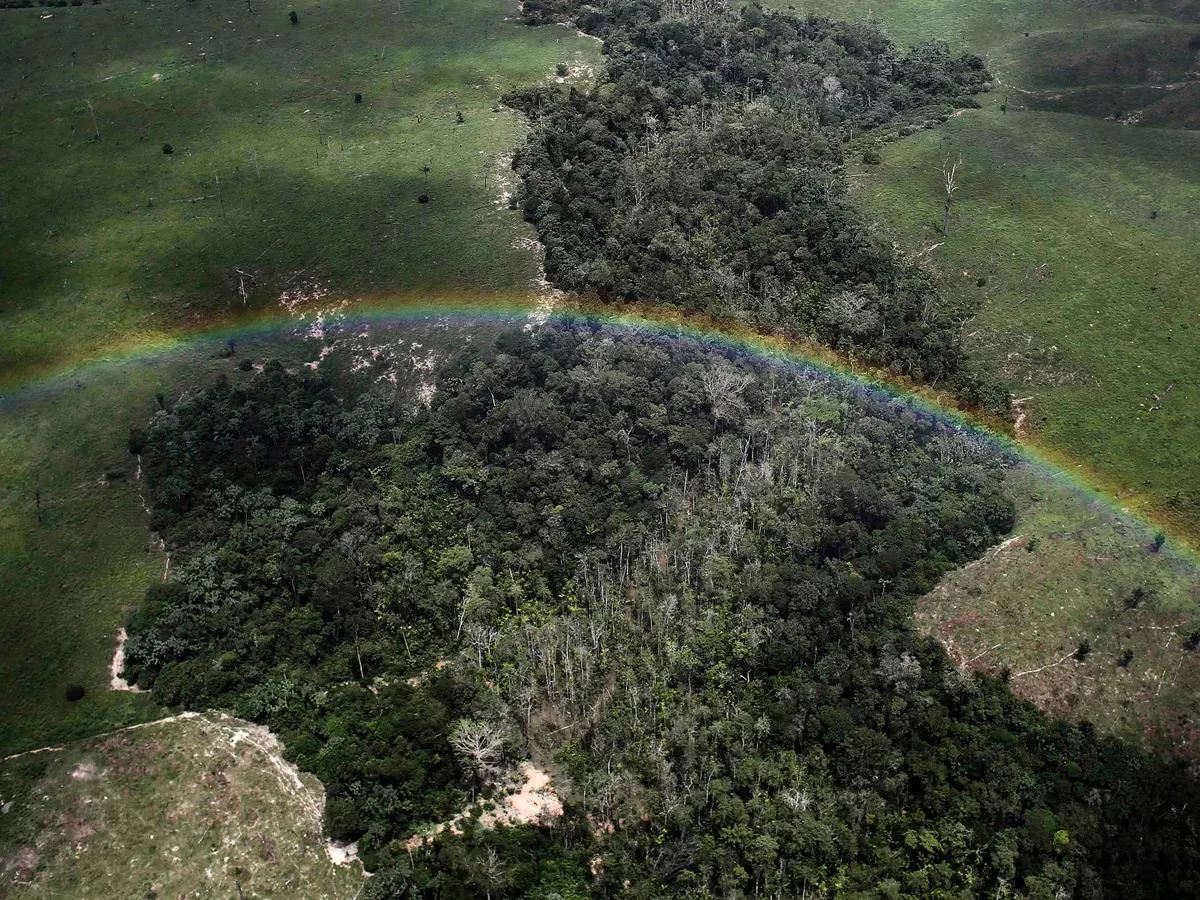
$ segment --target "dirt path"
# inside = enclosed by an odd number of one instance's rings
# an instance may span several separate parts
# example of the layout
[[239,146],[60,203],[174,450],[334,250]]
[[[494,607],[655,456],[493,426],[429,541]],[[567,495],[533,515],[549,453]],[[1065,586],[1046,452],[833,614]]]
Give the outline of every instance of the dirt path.
[[126,629],[122,627],[117,630],[115,651],[110,666],[110,690],[138,693],[144,692],[136,684],[132,685],[122,676],[124,665],[125,647],[128,637]]

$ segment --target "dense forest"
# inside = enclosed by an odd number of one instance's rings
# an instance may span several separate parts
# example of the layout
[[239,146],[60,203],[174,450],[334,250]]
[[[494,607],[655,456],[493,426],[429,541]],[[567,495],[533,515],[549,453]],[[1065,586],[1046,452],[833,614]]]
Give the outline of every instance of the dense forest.
[[[913,632],[912,603],[941,573],[978,555],[1012,525],[1012,509],[1000,491],[1001,461],[971,438],[900,404],[868,401],[816,375],[806,378],[690,344],[580,324],[501,334],[493,346],[465,349],[442,370],[430,405],[416,410],[390,387],[339,396],[323,377],[278,366],[185,398],[130,436],[150,488],[154,523],[173,558],[171,579],[153,586],[129,624],[126,673],[166,704],[226,708],[276,729],[296,763],[325,781],[330,835],[358,840],[373,897],[787,897],[1159,897],[1196,895],[1200,793],[1183,771],[1083,728],[1047,719],[995,680],[960,672],[937,644]],[[530,756],[553,771],[566,808],[540,825],[487,829],[468,816],[464,833],[408,844],[422,824],[445,820],[484,797]]]
[[[801,375],[691,342],[573,321],[469,342],[444,364],[424,404],[384,381],[367,388],[274,363],[168,405],[129,438],[146,478],[152,522],[171,556],[171,578],[152,586],[129,622],[125,675],[171,706],[224,708],[276,730],[296,763],[324,781],[329,836],[358,843],[371,897],[630,897],[1155,898],[1200,894],[1200,789],[1183,767],[1039,713],[997,680],[960,671],[937,643],[914,632],[913,604],[944,573],[975,558],[1012,527],[1013,511],[1001,488],[1004,461],[987,445],[900,402],[866,398],[816,373]],[[844,166],[880,130],[933,125],[987,84],[983,62],[932,43],[902,53],[873,26],[729,8],[713,0],[528,0],[526,21],[570,23],[604,39],[607,63],[591,91],[538,87],[508,96],[533,127],[514,165],[525,187],[517,201],[545,244],[547,274],[559,286],[610,301],[665,303],[820,340],[844,353],[956,391],[965,401],[1004,412],[1005,393],[970,370],[957,340],[970,303],[941,295],[929,275],[878,237],[848,199]],[[528,760],[551,772],[564,808],[531,824],[492,828],[484,817]],[[430,825],[454,819],[461,828],[430,835]]]
[[951,389],[966,402],[1006,416],[1009,398],[998,386],[971,370],[960,349],[959,328],[972,314],[972,300],[941,296],[930,275],[876,234],[848,198],[844,162],[857,134],[933,126],[987,86],[989,75],[979,57],[954,55],[943,43],[927,43],[902,53],[875,25],[765,12],[753,4],[734,12],[715,0],[607,0],[585,5],[575,0],[530,0],[522,7],[529,23],[568,22],[604,39],[606,63],[592,90],[533,87],[506,97],[533,122],[532,134],[513,163],[524,184],[521,206],[545,247],[547,276],[559,287],[609,300],[663,304],[751,321],[757,327],[811,338],[899,374]]

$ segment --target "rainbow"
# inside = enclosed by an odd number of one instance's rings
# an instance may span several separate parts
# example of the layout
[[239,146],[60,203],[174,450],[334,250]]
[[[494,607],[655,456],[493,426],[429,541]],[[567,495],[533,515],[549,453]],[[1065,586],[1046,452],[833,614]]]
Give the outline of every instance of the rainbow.
[[423,293],[359,299],[323,311],[313,308],[259,312],[182,331],[141,333],[73,365],[10,384],[0,394],[0,412],[101,369],[135,361],[168,360],[175,353],[229,343],[293,341],[317,334],[332,336],[417,326],[453,326],[540,327],[590,324],[667,339],[682,340],[720,352],[759,360],[808,378],[818,378],[848,386],[855,394],[937,420],[958,432],[984,438],[999,453],[1020,459],[1044,476],[1064,486],[1089,503],[1102,505],[1148,541],[1159,531],[1171,536],[1164,552],[1200,565],[1200,531],[1169,519],[1142,497],[1032,437],[1016,435],[1011,424],[966,408],[947,393],[845,357],[814,343],[757,331],[743,323],[694,314],[664,306],[591,304],[578,299],[562,300],[551,309],[537,310],[528,295]]

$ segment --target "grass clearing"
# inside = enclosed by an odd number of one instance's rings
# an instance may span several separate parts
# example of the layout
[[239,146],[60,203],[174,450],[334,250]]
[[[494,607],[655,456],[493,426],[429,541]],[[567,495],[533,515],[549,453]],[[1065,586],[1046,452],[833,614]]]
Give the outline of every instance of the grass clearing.
[[327,853],[320,823],[325,794],[316,779],[298,774],[281,758],[279,745],[264,729],[218,713],[174,718],[51,751],[0,762],[0,795],[7,806],[0,820],[0,892],[9,897],[271,897],[352,898],[362,890],[362,874],[358,865],[335,865]]
[[[997,674],[1008,668],[1012,690],[1053,715],[1077,721],[1088,720],[1107,733],[1143,740],[1153,748],[1175,753],[1194,763],[1200,760],[1200,649],[1188,649],[1190,637],[1200,628],[1200,575],[1192,563],[1149,550],[1142,534],[1117,518],[1105,504],[1089,500],[1028,470],[1010,472],[1009,487],[1018,504],[1018,519],[1011,539],[975,563],[949,575],[917,606],[917,626],[943,641],[960,665]],[[1078,659],[1084,641],[1089,651]]]
[[536,259],[512,245],[527,233],[520,218],[491,199],[523,127],[517,116],[497,104],[504,91],[551,77],[560,62],[580,72],[598,59],[598,44],[563,28],[528,28],[516,20],[516,6],[493,0],[261,3],[244,6],[208,2],[144,4],[113,0],[97,6],[2,11],[6,40],[14,50],[0,61],[0,118],[11,125],[0,138],[4,202],[0,212],[0,359],[6,361],[0,383],[14,384],[35,372],[63,366],[142,333],[179,330],[274,302],[287,288],[347,295],[404,290],[523,291],[536,273]]

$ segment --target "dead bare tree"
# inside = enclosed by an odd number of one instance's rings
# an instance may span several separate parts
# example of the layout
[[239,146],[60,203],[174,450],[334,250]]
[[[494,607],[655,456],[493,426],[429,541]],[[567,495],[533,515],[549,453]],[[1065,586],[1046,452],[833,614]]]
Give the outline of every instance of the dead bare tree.
[[959,175],[962,161],[961,155],[952,163],[947,156],[943,161],[941,171],[944,190],[944,204],[942,228],[943,236],[947,236],[950,221],[952,206],[959,187]]
[[97,141],[101,139],[101,134],[98,127],[95,105],[91,99],[85,99],[84,103],[89,114],[93,131],[93,139]]
[[457,721],[450,730],[449,743],[465,764],[474,771],[481,780],[496,771],[503,753],[504,733],[501,726],[485,721],[465,718]]

